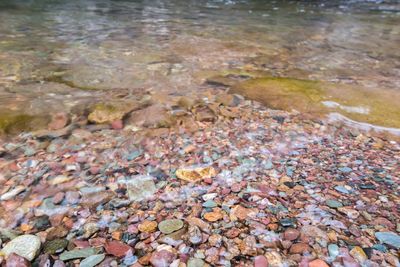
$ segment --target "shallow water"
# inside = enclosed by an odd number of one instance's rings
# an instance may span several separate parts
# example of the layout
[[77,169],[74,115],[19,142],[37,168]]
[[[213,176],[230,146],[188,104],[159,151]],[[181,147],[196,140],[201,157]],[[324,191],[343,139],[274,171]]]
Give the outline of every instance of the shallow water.
[[[76,106],[116,98],[137,98],[146,93],[165,95],[188,95],[196,93],[204,87],[207,78],[234,70],[261,73],[266,76],[285,77],[335,83],[339,89],[344,85],[354,85],[347,102],[330,105],[331,110],[348,116],[352,107],[358,107],[364,110],[375,109],[370,93],[382,103],[387,103],[388,110],[379,105],[379,118],[372,122],[387,127],[397,127],[400,122],[400,108],[395,106],[400,100],[400,1],[394,1],[232,1],[194,1],[185,0],[163,1],[139,1],[73,0],[67,1],[33,0],[27,1],[1,0],[0,8],[0,114],[41,114],[59,110],[73,110]],[[358,115],[351,119],[368,121]],[[390,124],[384,119],[390,116]]]

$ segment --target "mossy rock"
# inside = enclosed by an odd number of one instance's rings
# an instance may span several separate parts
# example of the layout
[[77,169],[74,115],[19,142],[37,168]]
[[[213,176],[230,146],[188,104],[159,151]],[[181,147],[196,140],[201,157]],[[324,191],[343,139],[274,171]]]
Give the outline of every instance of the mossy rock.
[[[400,128],[400,105],[397,103],[400,98],[400,92],[394,90],[382,89],[371,89],[362,87],[358,85],[348,85],[319,81],[308,80],[280,77],[259,77],[260,72],[249,76],[249,79],[241,79],[232,75],[218,76],[219,81],[223,81],[230,89],[230,92],[240,94],[249,99],[258,101],[273,109],[295,110],[316,115],[323,115],[335,112],[343,115],[355,121],[364,122],[375,125],[394,128]],[[334,105],[326,105],[327,102]]]
[[118,120],[121,120],[128,114],[132,111],[139,109],[145,105],[137,101],[119,101],[121,102],[100,103],[96,104],[91,108],[91,112],[88,116],[88,120],[93,123],[102,124],[107,123],[111,123]]
[[46,115],[38,115],[18,114],[14,114],[6,113],[0,115],[0,134],[2,135],[17,134],[24,131],[31,131],[47,127],[50,120],[50,116]]

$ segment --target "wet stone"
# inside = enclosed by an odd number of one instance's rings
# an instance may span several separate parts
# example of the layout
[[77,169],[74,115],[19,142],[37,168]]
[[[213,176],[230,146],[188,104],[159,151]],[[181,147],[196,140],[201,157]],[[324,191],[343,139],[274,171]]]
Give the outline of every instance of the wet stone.
[[73,259],[86,258],[97,253],[96,249],[94,248],[90,248],[79,249],[75,249],[70,251],[65,251],[61,254],[60,255],[60,260],[65,261],[71,260]]
[[167,219],[169,220],[165,220],[159,223],[158,227],[161,232],[165,234],[169,234],[174,232],[182,228],[183,226],[183,221],[178,219]]
[[391,232],[377,232],[376,231],[375,236],[381,243],[386,244],[397,249],[400,249],[400,237],[398,234]]
[[13,253],[11,253],[8,257],[5,265],[3,266],[8,267],[30,267],[31,265],[29,261],[23,257],[22,257],[17,254]]
[[194,245],[197,245],[201,243],[202,241],[202,234],[200,230],[197,226],[189,226],[188,233],[189,237],[189,241]]
[[138,175],[132,177],[125,181],[126,182],[129,199],[132,201],[141,201],[147,199],[151,197],[156,193],[157,189],[153,180],[153,177],[149,176]]
[[155,252],[151,255],[150,261],[153,267],[163,267],[170,266],[170,265],[173,261],[175,259],[175,255],[172,253],[166,250],[163,250]]
[[47,241],[44,245],[43,251],[46,253],[53,255],[54,254],[62,252],[67,246],[68,244],[68,240],[64,239],[54,239],[56,240]]
[[128,252],[132,250],[132,247],[123,243],[119,241],[111,241],[106,244],[105,249],[107,253],[117,257],[120,258],[124,257]]
[[36,256],[39,251],[41,246],[41,242],[39,238],[37,236],[33,235],[23,235],[17,237],[13,239],[4,246],[1,252],[5,254],[7,256],[13,253],[14,253],[28,260],[28,261],[32,261]]
[[86,258],[82,261],[81,262],[79,266],[82,267],[93,267],[97,265],[104,260],[105,256],[105,254],[100,254],[96,255],[92,255]]
[[187,263],[187,267],[203,267],[205,266],[205,262],[201,259],[195,258],[190,258]]

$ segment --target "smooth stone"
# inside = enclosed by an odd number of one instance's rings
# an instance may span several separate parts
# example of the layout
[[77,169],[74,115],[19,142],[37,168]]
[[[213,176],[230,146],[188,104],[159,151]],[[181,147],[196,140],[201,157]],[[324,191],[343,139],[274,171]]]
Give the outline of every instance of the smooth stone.
[[178,230],[182,228],[183,226],[184,225],[182,220],[176,219],[167,219],[169,220],[165,220],[159,223],[158,227],[161,232],[165,234],[169,234]]
[[16,196],[20,193],[24,191],[27,188],[23,186],[16,186],[16,187],[7,192],[2,195],[1,194],[0,200],[2,201],[9,200]]
[[60,252],[66,248],[68,244],[68,240],[64,239],[54,239],[56,240],[52,240],[45,243],[44,248],[44,252],[50,254],[50,255],[55,254]]
[[205,262],[201,259],[195,258],[190,258],[187,263],[187,267],[203,267],[205,266]]
[[1,265],[5,267],[30,267],[31,265],[29,261],[23,257],[20,256],[14,253],[11,253],[8,257],[5,265]]
[[217,207],[217,203],[215,201],[211,200],[208,200],[202,204],[203,207],[208,208],[212,208]]
[[104,260],[105,256],[105,254],[99,254],[97,255],[92,255],[86,258],[81,262],[79,266],[82,267],[93,267],[95,266]]
[[332,259],[335,259],[339,254],[339,249],[338,245],[334,244],[329,244],[328,247],[329,254]]
[[353,171],[352,168],[348,167],[341,167],[339,168],[338,168],[341,172],[348,173]]
[[199,227],[190,225],[188,230],[189,240],[193,245],[198,245],[198,244],[202,243],[202,234],[199,228]]
[[23,257],[29,261],[32,261],[36,256],[40,249],[41,245],[41,243],[40,238],[34,235],[24,235],[16,237],[9,242],[6,245],[2,250],[2,251],[6,256],[7,258],[10,254],[14,253],[22,257]]
[[149,198],[153,196],[157,192],[157,188],[156,187],[152,176],[138,175],[134,176],[132,176],[129,180],[125,180],[125,182],[127,186],[128,195],[130,200],[133,201],[141,201]]
[[90,248],[79,249],[75,249],[70,251],[66,251],[61,254],[60,255],[60,260],[65,261],[72,260],[70,259],[86,258],[93,255],[97,253],[97,249],[93,248],[88,247]]
[[254,260],[254,267],[268,267],[269,265],[268,261],[265,256],[261,255],[260,256],[256,256]]
[[355,246],[349,253],[350,255],[360,263],[364,263],[368,258],[366,254],[362,248],[358,246]]
[[154,252],[151,256],[150,261],[153,267],[163,267],[170,266],[171,262],[172,263],[176,256],[174,254],[167,250],[159,250],[161,251]]
[[397,234],[393,232],[376,232],[375,235],[378,240],[382,243],[386,244],[397,249],[399,249],[400,247],[400,236]]
[[336,200],[335,200],[330,199],[326,200],[326,205],[330,207],[331,208],[336,208],[343,207],[343,204],[340,202]]
[[336,186],[335,189],[337,191],[345,194],[349,194],[350,192],[348,189],[343,186]]

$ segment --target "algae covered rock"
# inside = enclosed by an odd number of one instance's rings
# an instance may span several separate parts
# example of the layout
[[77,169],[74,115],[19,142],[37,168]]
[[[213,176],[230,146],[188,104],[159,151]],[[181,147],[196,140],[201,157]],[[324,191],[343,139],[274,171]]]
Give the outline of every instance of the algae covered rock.
[[45,115],[33,115],[21,113],[17,113],[13,114],[14,113],[5,112],[3,113],[0,109],[0,135],[5,134],[16,134],[25,131],[31,131],[43,128],[45,128],[50,120],[49,116]]
[[168,109],[166,109],[163,105],[159,104],[155,104],[150,106],[143,109],[132,112],[129,116],[126,122],[127,125],[132,125],[141,127],[156,128],[166,128],[170,127],[173,123],[173,119]]
[[111,123],[115,121],[122,120],[126,115],[134,110],[138,109],[142,106],[139,102],[129,101],[120,101],[122,102],[103,103],[99,103],[93,106],[92,110],[88,116],[88,120],[93,123],[100,124]]

